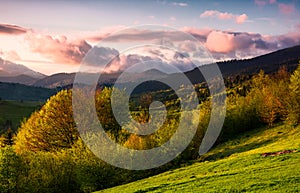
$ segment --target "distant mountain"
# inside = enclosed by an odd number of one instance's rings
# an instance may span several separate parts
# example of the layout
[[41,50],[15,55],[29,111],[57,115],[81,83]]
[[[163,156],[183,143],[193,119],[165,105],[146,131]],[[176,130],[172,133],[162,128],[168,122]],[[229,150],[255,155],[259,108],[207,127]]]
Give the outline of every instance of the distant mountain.
[[123,77],[118,80],[120,83],[133,82],[149,79],[160,79],[164,78],[168,76],[169,75],[156,69],[150,69],[143,72],[133,73],[128,72],[121,75]]
[[43,101],[47,100],[50,96],[54,95],[57,91],[56,89],[49,89],[45,88],[28,86],[20,84],[14,83],[6,83],[0,82],[0,98],[3,100],[15,100],[34,101]]
[[17,76],[0,76],[0,82],[15,83],[20,83],[26,85],[31,85],[35,83],[38,79],[36,78],[30,77],[32,76],[23,75],[19,75]]
[[259,56],[251,59],[239,60],[226,61],[217,63],[224,77],[228,76],[240,74],[257,74],[260,70],[264,70],[267,74],[276,72],[282,66],[286,66],[289,71],[293,71],[298,65],[300,58],[300,45],[288,48],[279,50],[271,53]]
[[[40,73],[31,70],[24,66],[16,64],[0,59],[0,98],[7,100],[45,100],[61,89],[66,88],[71,88],[76,74],[74,73],[62,73],[46,76]],[[297,66],[300,59],[300,46],[295,46],[250,59],[244,60],[234,60],[221,62],[217,62],[224,78],[241,75],[252,75],[257,73],[261,70],[264,70],[268,74],[276,72],[280,67],[285,65],[289,71],[293,71]],[[144,72],[138,73],[124,73],[120,82],[124,86],[132,84],[136,81],[150,79],[150,78],[167,81],[176,81],[180,74],[166,74],[155,69],[151,69]],[[98,84],[101,88],[104,85],[112,85],[121,73],[114,73],[112,74],[102,74]],[[157,81],[151,81],[147,84],[144,84],[137,89],[136,92],[141,92],[146,89],[154,91],[159,89],[163,89],[166,85],[162,84]],[[198,68],[184,73],[190,79],[192,83],[199,83],[204,81],[204,79]],[[98,74],[85,74],[88,80],[90,75],[91,77]],[[209,64],[200,67],[200,70],[204,68],[209,68]],[[12,83],[13,82],[23,83],[22,84]],[[23,84],[30,85],[32,86],[26,86]]]
[[[268,73],[272,73],[277,71],[281,66],[286,65],[289,71],[293,71],[296,67],[300,58],[300,45],[280,50],[267,54],[250,59],[240,60],[234,60],[219,62],[217,62],[224,78],[245,74],[250,75],[258,73],[261,69]],[[60,73],[49,76],[46,76],[40,73],[34,71],[22,65],[15,64],[11,62],[0,59],[0,81],[3,82],[19,83],[38,87],[53,88],[71,88],[76,74],[74,73]],[[124,73],[121,80],[118,81],[125,84],[139,80],[144,80],[149,78],[166,80],[174,80],[178,79],[178,74],[166,74],[155,69],[151,69],[144,72],[138,73]],[[112,73],[110,74],[102,74],[98,84],[110,85],[114,83],[121,73]],[[205,81],[198,68],[184,73],[190,79],[192,83],[197,83]],[[209,68],[209,64],[199,67],[202,68]]]
[[[270,74],[278,71],[280,67],[285,66],[287,67],[288,71],[292,72],[298,66],[300,58],[300,45],[280,50],[274,52],[249,59],[239,60],[232,60],[228,61],[218,62],[217,63],[224,78],[227,78],[231,76],[246,75],[250,75],[257,74],[261,70],[268,74]],[[191,81],[193,83],[197,83],[205,81],[203,77],[199,70],[199,69],[195,69],[184,73]],[[173,74],[167,78],[175,79],[177,75]],[[209,64],[199,67],[202,68],[209,68]]]
[[[56,87],[68,88],[73,84],[76,73],[58,73],[44,78],[36,81],[36,82],[31,85],[36,86],[48,88],[58,88]],[[151,69],[144,72],[138,73],[126,73],[122,74],[122,78],[118,79],[120,83],[132,82],[149,78],[163,78],[167,76],[167,74],[155,69]],[[100,76],[98,83],[101,84],[107,84],[114,83],[121,73],[113,73],[109,74],[105,73]],[[86,73],[86,76],[94,76],[98,74],[90,74]]]
[[50,75],[52,76],[47,76],[43,78],[36,81],[32,84],[33,86],[49,88],[66,87],[64,86],[69,85],[73,83],[74,82],[75,74],[76,73],[57,73],[59,74]]
[[[283,65],[287,66],[289,71],[293,71],[297,66],[300,59],[300,45],[280,50],[267,54],[250,59],[240,60],[232,60],[228,61],[218,62],[217,63],[221,71],[224,78],[231,76],[235,76],[244,74],[251,75],[258,73],[260,70],[264,70],[267,73],[273,73],[277,71]],[[33,85],[38,86],[50,88],[61,87],[65,87],[70,88],[73,82],[75,75],[75,73],[68,74],[64,73],[59,73],[39,80]],[[175,80],[178,78],[178,74],[166,74],[155,69],[151,69],[145,72],[137,73],[127,73],[123,75],[122,80],[120,80],[121,83],[132,82],[149,78],[151,77],[155,79],[159,78],[165,80]],[[192,83],[197,83],[205,81],[200,72],[198,68],[184,73],[190,79]],[[109,85],[114,83],[121,73],[115,73],[111,74],[102,74],[100,79],[99,84],[105,84]],[[199,67],[202,68],[209,68],[209,64]]]
[[40,79],[45,77],[46,75],[43,74],[32,70],[22,65],[13,63],[14,62],[7,61],[0,58],[0,77],[16,77],[21,75],[25,75],[36,79]]

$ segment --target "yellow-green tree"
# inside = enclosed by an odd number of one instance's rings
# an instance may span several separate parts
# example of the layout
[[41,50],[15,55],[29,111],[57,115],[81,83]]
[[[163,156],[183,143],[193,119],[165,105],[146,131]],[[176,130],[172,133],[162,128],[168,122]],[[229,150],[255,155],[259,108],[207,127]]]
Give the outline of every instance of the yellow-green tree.
[[287,107],[288,109],[288,115],[286,120],[289,124],[294,125],[296,125],[300,123],[300,64],[291,76],[290,79],[289,89],[290,95],[289,103]]
[[252,78],[252,88],[248,96],[251,98],[251,105],[255,106],[257,114],[261,117],[262,121],[266,123],[271,127],[275,121],[282,119],[286,116],[286,109],[285,107],[287,102],[288,96],[288,81],[289,75],[286,68],[281,68],[275,75],[271,76],[266,74],[262,71],[257,75]]
[[15,142],[15,147],[17,152],[29,150],[30,151],[54,151],[65,148],[69,148],[75,143],[79,136],[78,132],[76,129],[73,117],[72,108],[72,94],[70,90],[63,90],[56,95],[50,98],[42,108],[39,112],[34,112],[28,120],[23,122],[16,137]]

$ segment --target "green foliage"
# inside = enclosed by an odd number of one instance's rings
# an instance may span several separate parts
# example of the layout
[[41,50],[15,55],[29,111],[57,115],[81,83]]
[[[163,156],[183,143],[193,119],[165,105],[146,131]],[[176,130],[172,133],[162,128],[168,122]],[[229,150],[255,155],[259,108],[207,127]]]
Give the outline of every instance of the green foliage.
[[[16,155],[12,149],[5,149],[11,156],[1,156],[9,160],[2,163],[12,163],[13,167],[7,167],[10,172],[1,171],[1,175],[12,174],[6,178],[11,180],[3,185],[4,190],[24,192],[90,192],[137,180],[179,166],[187,161],[198,158],[198,150],[210,119],[211,103],[205,85],[199,85],[195,87],[198,92],[198,98],[201,102],[200,107],[200,115],[192,110],[183,122],[184,129],[188,130],[192,122],[199,119],[200,123],[194,138],[184,152],[171,162],[159,168],[141,172],[124,170],[111,166],[97,158],[82,142],[73,119],[72,102],[72,91],[65,90],[50,98],[40,111],[34,113],[27,121],[22,123],[15,142]],[[300,103],[299,97],[300,89],[300,66],[290,78],[287,70],[283,68],[277,73],[273,75],[267,75],[261,72],[249,81],[245,82],[249,77],[239,77],[232,81],[226,80],[231,87],[228,91],[229,95],[227,99],[227,112],[223,130],[217,144],[223,142],[234,143],[207,155],[200,160],[213,160],[229,156],[235,152],[240,153],[270,144],[278,148],[277,139],[274,135],[266,136],[266,140],[252,140],[245,142],[232,139],[241,134],[266,124],[270,127],[287,117],[288,121],[299,121]],[[147,136],[132,134],[125,130],[127,126],[137,130],[144,129],[133,123],[124,123],[123,128],[118,124],[111,109],[111,94],[114,90],[120,97],[124,92],[113,88],[105,88],[96,92],[95,101],[88,101],[88,105],[96,105],[98,120],[90,120],[82,119],[83,125],[92,123],[92,128],[99,121],[109,136],[119,144],[132,149],[144,150],[160,146],[170,139],[178,127],[179,121],[183,115],[180,109],[180,99],[173,94],[170,90],[158,91],[148,94],[144,93],[141,97],[136,95],[130,99],[131,116],[138,122],[145,123],[152,120],[149,115],[149,104],[154,100],[158,100],[163,103],[167,111],[166,119],[162,125],[157,125],[160,129]],[[233,165],[238,162],[237,167],[234,171],[240,173],[253,162],[262,161],[262,165],[249,167],[259,170],[268,163],[253,154],[232,160],[228,159],[224,161],[201,165],[200,169],[207,171],[203,175],[198,173],[182,182],[187,183],[197,177],[206,178],[206,174],[216,177],[220,175],[226,176],[217,181],[225,188],[216,191],[240,191],[253,190],[246,185],[241,189],[237,189],[225,183],[220,183],[222,179],[230,181],[231,174],[226,164]],[[82,139],[93,141],[97,136],[87,126]],[[219,168],[218,164],[226,165],[219,170],[205,170],[206,167]],[[18,160],[18,174],[14,172],[14,160]],[[84,106],[82,114],[89,113],[89,106]],[[114,101],[117,106],[123,107],[122,100]],[[202,183],[196,186],[188,184],[187,188],[202,187]],[[149,187],[140,191],[155,190],[155,187]],[[259,174],[264,179],[269,180],[268,175]],[[181,86],[180,91],[185,94],[186,88]],[[286,148],[284,140],[280,140],[281,146]],[[290,177],[294,180],[294,176],[289,176],[290,168],[285,175]],[[208,179],[209,187],[216,186],[216,183],[210,183]],[[83,92],[80,100],[87,100]],[[294,156],[290,161],[283,163],[290,164],[294,160]],[[194,100],[188,94],[186,100]],[[242,174],[237,176],[250,180]],[[284,132],[288,132],[288,128],[281,128]],[[117,152],[110,152],[115,156],[119,156]],[[277,178],[279,173],[272,171]],[[157,190],[170,190],[162,187]],[[105,145],[100,142],[94,146]],[[263,133],[258,133],[255,137],[259,137]],[[251,177],[258,176],[247,173]],[[282,132],[278,127],[276,132]],[[156,112],[160,112],[160,106]],[[114,113],[122,113],[122,110]],[[135,191],[141,190],[135,187]],[[163,115],[158,117],[163,119]],[[281,184],[286,185],[285,181]],[[274,165],[278,166],[279,162]]]
[[12,147],[7,147],[3,148],[0,148],[0,192],[3,193],[10,193],[17,192],[19,184],[20,176],[20,175],[22,171],[22,166],[21,159],[15,152]]
[[[200,161],[196,160],[178,169],[170,170],[161,174],[148,178],[127,184],[100,191],[104,193],[112,192],[300,192],[299,180],[300,164],[299,160],[300,152],[300,133],[298,128],[293,128],[283,125],[270,128],[259,128],[235,137],[236,138],[216,147],[203,157]],[[298,149],[298,152],[294,153],[275,156],[265,157],[261,156],[262,153],[280,151],[287,149]]]
[[270,126],[272,126],[274,122],[284,119],[286,115],[286,105],[288,101],[289,96],[288,87],[288,81],[289,75],[285,68],[281,68],[273,77],[268,76],[262,71],[257,75],[252,78],[252,88],[248,95],[252,101],[251,105],[255,106],[257,114],[259,115],[262,121],[266,123]]
[[226,116],[221,135],[219,139],[220,142],[225,141],[231,138],[237,134],[256,128],[261,124],[259,116],[258,116],[256,111],[256,107],[251,97],[247,96],[245,96],[247,97],[234,95],[235,96],[229,96],[227,99],[227,109]]
[[16,83],[10,83],[0,82],[0,96],[2,100],[9,100],[22,101],[20,100],[27,101],[43,101],[47,100],[50,96],[54,95],[57,91],[56,89],[51,89],[38,87],[28,86]]
[[37,152],[38,153],[29,152],[24,152],[21,154],[24,164],[24,173],[19,184],[20,184],[19,191],[24,192],[47,192],[51,193],[62,192],[60,193],[69,192],[79,192],[78,184],[76,181],[76,166],[72,159],[72,155],[65,153]]
[[[98,118],[102,126],[105,131],[109,132],[113,139],[117,141],[122,141],[121,136],[117,135],[120,133],[121,127],[116,120],[112,110],[111,103],[111,95],[113,90],[114,89],[105,87],[103,90],[97,92],[95,97],[96,109],[98,117]],[[116,106],[120,106],[121,109],[124,105],[119,103],[118,105],[119,100],[113,102],[117,103],[116,104]],[[119,93],[115,95],[120,95],[124,94],[119,90],[115,89],[114,91]],[[125,112],[122,110],[119,111],[114,113],[123,112]]]
[[298,67],[291,76],[290,81],[289,89],[290,93],[290,102],[287,107],[288,107],[288,111],[287,122],[288,123],[292,125],[296,125],[300,123],[300,64]]
[[0,139],[0,147],[10,146],[13,145],[13,137],[14,135],[11,129],[9,128],[6,133],[3,134]]
[[33,113],[27,121],[22,123],[17,136],[15,140],[15,147],[18,152],[27,150],[36,152],[39,151],[56,151],[65,148],[69,148],[75,143],[78,138],[79,134],[75,127],[72,110],[72,95],[71,91],[64,90],[49,99],[40,111]]
[[40,107],[43,103],[42,102],[24,101],[23,102],[17,101],[6,101],[2,100],[1,102],[0,100],[0,134],[1,134],[7,131],[8,127],[7,122],[11,123],[10,127],[14,133],[20,125],[21,121],[25,118],[28,118],[31,114],[31,113],[40,108]]

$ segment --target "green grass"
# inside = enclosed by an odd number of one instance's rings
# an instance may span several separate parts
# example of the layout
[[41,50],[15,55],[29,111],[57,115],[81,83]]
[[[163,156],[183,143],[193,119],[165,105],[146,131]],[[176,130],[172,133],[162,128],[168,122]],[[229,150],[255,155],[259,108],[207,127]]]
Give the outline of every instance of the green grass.
[[[279,125],[272,128],[262,128],[240,135],[235,139],[227,142],[216,147],[199,159],[190,163],[183,167],[160,174],[152,177],[98,192],[180,192],[300,192],[300,127],[293,128],[283,125]],[[261,156],[262,153],[271,152],[275,152],[289,149],[296,149],[298,152],[282,155],[265,157]]]
[[6,124],[4,123],[8,120],[12,121],[12,128],[15,132],[19,126],[21,122],[24,118],[28,118],[31,114],[33,112],[39,108],[43,103],[42,102],[26,101],[20,102],[22,101],[0,101],[0,126],[0,134],[3,132],[1,126],[2,128],[2,124]]

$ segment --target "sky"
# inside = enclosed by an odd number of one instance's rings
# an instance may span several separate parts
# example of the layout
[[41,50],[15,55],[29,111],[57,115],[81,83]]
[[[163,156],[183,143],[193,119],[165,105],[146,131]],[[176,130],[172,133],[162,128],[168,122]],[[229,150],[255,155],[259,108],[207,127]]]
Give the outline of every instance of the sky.
[[[83,1],[77,0],[46,0],[42,1],[34,0],[2,0],[0,8],[0,58],[24,65],[34,70],[48,75],[60,72],[76,72],[85,56],[92,47],[121,30],[136,26],[152,24],[163,26],[190,34],[208,51],[215,60],[220,60],[248,58],[271,52],[280,49],[300,44],[300,4],[298,0],[251,0],[247,1],[229,0],[225,1],[219,0],[206,1],[202,0],[189,1],[177,0],[129,0],[125,1],[109,0],[94,1],[90,0]],[[126,67],[133,62],[148,60],[155,58],[165,62],[185,65],[189,63],[174,53],[161,49],[141,49],[120,54],[120,50],[108,47],[97,50],[109,56],[117,56],[117,60],[110,66],[109,72],[116,71]],[[157,42],[159,37],[172,37],[179,41],[178,34],[172,34],[163,27],[154,33],[153,29],[142,30],[142,29],[130,31],[131,36],[125,36],[110,42],[111,46],[115,42],[121,42],[123,47],[130,46],[132,42],[144,40],[150,37]],[[188,56],[195,56],[199,50],[193,49],[196,42],[181,40],[175,44]]]

